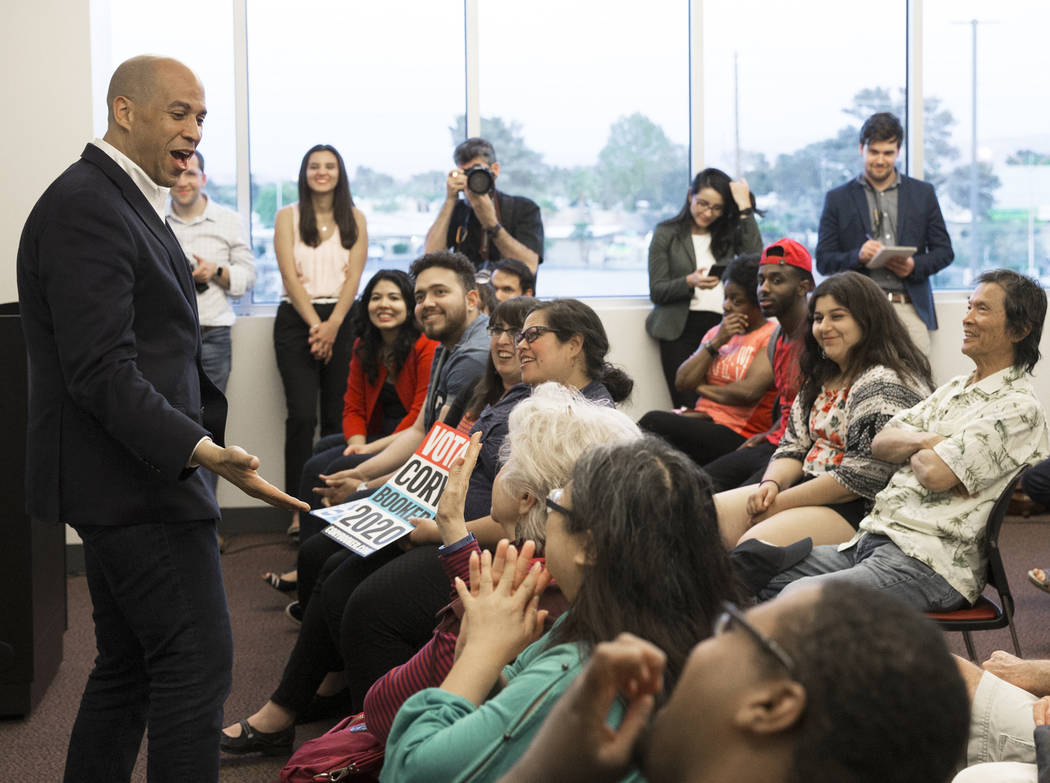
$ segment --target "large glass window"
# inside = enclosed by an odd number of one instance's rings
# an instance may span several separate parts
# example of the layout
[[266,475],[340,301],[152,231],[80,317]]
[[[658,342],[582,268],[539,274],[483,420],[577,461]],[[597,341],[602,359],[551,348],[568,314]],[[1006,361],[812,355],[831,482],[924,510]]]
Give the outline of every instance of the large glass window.
[[680,208],[688,183],[689,98],[688,93],[688,3],[684,0],[653,0],[641,6],[634,0],[533,0],[527,4],[483,0],[479,5],[479,50],[481,135],[493,142],[501,162],[500,190],[533,198],[541,207],[547,241],[538,280],[539,292],[546,296],[647,295],[647,240],[654,224]]
[[272,247],[273,219],[280,206],[298,200],[297,179],[302,155],[316,143],[331,144],[339,150],[349,169],[353,198],[368,220],[369,250],[365,279],[380,267],[406,268],[421,252],[425,235],[442,198],[449,164],[451,134],[465,105],[464,54],[464,14],[462,0],[391,0],[381,3],[349,3],[338,0],[303,0],[293,5],[275,0],[247,0],[253,237],[259,257],[255,302],[276,302],[282,288]]
[[935,183],[955,252],[955,262],[935,278],[937,286],[969,288],[980,272],[993,267],[1013,268],[1050,282],[1050,154],[1044,108],[1050,103],[1050,87],[1043,76],[1050,71],[1050,53],[1044,39],[1050,24],[1050,6],[1040,0],[1015,0],[991,5],[973,0],[954,0],[950,2],[927,2],[924,7],[924,83],[927,99],[925,130],[925,179]]
[[[104,97],[113,71],[124,60],[137,55],[149,53],[175,57],[197,72],[205,88],[208,112],[199,149],[206,159],[208,180],[206,192],[218,202],[236,209],[236,144],[234,104],[233,16],[231,3],[217,3],[212,0],[189,0],[179,5],[177,12],[170,7],[139,0],[93,0],[91,7],[93,46],[94,129],[99,138],[105,134],[107,121]],[[175,15],[181,21],[172,24]]]
[[[275,210],[297,199],[296,174],[304,151],[319,141],[337,146],[347,162],[355,198],[369,221],[369,271],[388,265],[404,268],[417,256],[442,200],[453,147],[467,133],[464,0],[349,3],[338,0],[243,0],[247,21],[249,136],[238,140],[234,120],[234,2],[187,0],[178,11],[187,24],[171,25],[169,8],[139,0],[91,0],[95,95],[102,96],[115,64],[141,51],[169,54],[194,67],[205,83],[209,109],[201,150],[207,156],[208,191],[218,202],[236,206],[236,144],[250,142],[252,232],[260,269],[253,301],[276,302],[281,288],[271,245]],[[647,245],[654,225],[680,208],[689,178],[689,0],[536,1],[528,4],[478,0],[478,69],[481,134],[493,140],[502,163],[500,189],[532,198],[542,206],[547,241],[540,276],[544,295],[645,295]],[[860,172],[857,131],[868,114],[888,108],[905,119],[907,0],[890,0],[877,8],[828,0],[778,5],[759,0],[731,3],[701,2],[703,83],[692,86],[703,99],[701,163],[747,178],[766,216],[759,221],[767,241],[789,234],[814,249],[824,193]],[[1040,37],[1050,23],[1050,6],[1040,0],[1012,0],[989,9],[977,0],[924,0],[922,24],[923,166],[912,173],[935,184],[957,255],[955,263],[935,278],[937,286],[966,287],[983,268],[1006,265],[1050,280],[1050,149],[1037,107],[1048,104],[1050,87],[1029,75],[1048,72],[1050,56]],[[105,108],[96,100],[95,132],[105,132]]]
[[858,175],[863,166],[858,150],[859,127],[870,114],[888,109],[904,119],[905,96],[907,8],[905,0],[890,0],[877,6],[828,0],[808,0],[805,4],[741,0],[733,3],[705,2],[703,12],[704,46],[704,165],[721,168],[735,178],[744,175],[766,215],[758,222],[767,243],[788,235],[815,251],[819,221],[826,192]]

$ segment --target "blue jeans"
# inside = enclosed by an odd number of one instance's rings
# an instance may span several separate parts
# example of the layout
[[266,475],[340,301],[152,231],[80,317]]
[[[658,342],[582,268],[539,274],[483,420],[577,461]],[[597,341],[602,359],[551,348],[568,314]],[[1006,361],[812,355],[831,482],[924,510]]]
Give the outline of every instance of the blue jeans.
[[[202,350],[201,359],[205,373],[215,386],[225,395],[232,364],[231,337],[231,327],[202,327]],[[210,485],[214,493],[217,489],[218,476],[206,469],[199,468]]]
[[1021,488],[1033,501],[1045,507],[1050,509],[1050,459],[1043,461],[1027,470],[1021,480]]
[[231,327],[202,327],[202,362],[205,372],[214,385],[225,395],[232,362],[231,335]]
[[233,644],[218,552],[215,520],[186,522],[74,526],[84,542],[85,569],[92,602],[98,655],[88,680],[70,739],[65,778],[68,783],[116,783],[129,780],[145,728],[149,727],[147,772],[150,783],[194,781],[205,783],[217,781],[223,705],[231,685]]
[[805,560],[774,577],[759,593],[759,601],[769,600],[784,590],[806,585],[845,582],[863,585],[887,592],[920,611],[949,611],[969,606],[969,602],[942,577],[920,561],[905,554],[885,535],[867,533],[852,547],[840,553],[836,545],[816,546]]

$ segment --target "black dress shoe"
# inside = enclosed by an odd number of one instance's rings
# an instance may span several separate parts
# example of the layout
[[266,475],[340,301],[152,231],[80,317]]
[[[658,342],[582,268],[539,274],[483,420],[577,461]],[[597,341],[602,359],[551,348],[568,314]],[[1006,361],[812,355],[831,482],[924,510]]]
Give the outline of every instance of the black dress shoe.
[[284,613],[288,617],[294,622],[301,625],[303,618],[303,609],[299,601],[295,601],[288,604],[285,608]]
[[271,733],[264,733],[257,730],[245,720],[238,721],[242,731],[238,737],[231,737],[222,732],[220,746],[223,752],[237,755],[257,752],[271,756],[291,754],[294,740],[294,727]]
[[315,695],[306,709],[297,715],[295,721],[296,725],[310,723],[320,720],[334,718],[344,718],[352,713],[352,702],[348,688],[344,688],[334,694],[326,696]]

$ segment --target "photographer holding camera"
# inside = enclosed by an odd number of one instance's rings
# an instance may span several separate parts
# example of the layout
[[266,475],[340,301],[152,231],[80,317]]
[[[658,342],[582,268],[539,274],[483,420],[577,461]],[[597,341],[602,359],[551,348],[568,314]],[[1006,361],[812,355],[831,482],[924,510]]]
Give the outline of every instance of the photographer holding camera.
[[[500,172],[494,149],[488,141],[474,136],[459,144],[453,153],[457,168],[450,172],[446,181],[446,198],[434,223],[427,233],[425,249],[427,253],[450,249],[466,254],[478,271],[490,268],[503,258],[520,259],[534,275],[542,261],[543,229],[538,205],[525,197],[507,195],[495,189],[495,181]],[[466,200],[458,198],[461,191]]]

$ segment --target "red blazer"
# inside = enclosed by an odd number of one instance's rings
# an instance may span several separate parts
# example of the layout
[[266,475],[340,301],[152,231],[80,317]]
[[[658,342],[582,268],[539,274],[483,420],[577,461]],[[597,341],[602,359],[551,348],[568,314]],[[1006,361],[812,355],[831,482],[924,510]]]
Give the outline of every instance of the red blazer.
[[[421,410],[427,394],[434,351],[439,344],[421,334],[414,345],[394,383],[398,397],[407,412],[394,431],[399,432],[411,426]],[[368,435],[370,423],[383,385],[387,376],[386,368],[380,363],[376,384],[369,383],[355,351],[360,340],[356,340],[349,370],[344,400],[343,427],[344,436],[347,440],[354,435]]]

